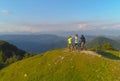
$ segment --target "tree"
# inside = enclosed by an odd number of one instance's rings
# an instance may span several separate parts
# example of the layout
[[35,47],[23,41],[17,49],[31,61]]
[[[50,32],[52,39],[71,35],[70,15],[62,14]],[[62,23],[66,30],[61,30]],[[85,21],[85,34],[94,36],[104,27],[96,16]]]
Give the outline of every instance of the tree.
[[102,50],[115,50],[110,43],[105,43],[103,44],[94,46],[94,47],[91,49],[95,51]]
[[114,49],[110,43],[104,43],[106,44],[102,44],[101,47],[102,50],[114,50]]
[[99,45],[95,46],[91,49],[95,51],[102,49],[101,48],[101,46]]
[[5,58],[4,54],[2,50],[0,50],[0,63],[3,63],[5,59]]
[[6,65],[7,63],[7,65],[18,61],[19,60],[19,56],[14,55],[14,56],[7,59],[5,63]]

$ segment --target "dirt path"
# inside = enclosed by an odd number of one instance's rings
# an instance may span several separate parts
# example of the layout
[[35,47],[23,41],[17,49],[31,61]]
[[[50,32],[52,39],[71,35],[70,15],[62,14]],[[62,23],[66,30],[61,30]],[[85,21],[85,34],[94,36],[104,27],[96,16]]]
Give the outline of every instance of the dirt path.
[[[89,51],[85,50],[86,51],[80,51],[79,53],[83,53],[87,55],[97,56],[98,57],[103,57],[101,55],[93,51]],[[65,49],[64,52],[69,52],[69,50],[67,49]],[[78,53],[78,51],[72,51],[70,51],[75,53],[76,52]]]
[[79,53],[85,53],[87,55],[91,55],[100,57],[102,56],[97,53],[92,51],[82,51]]

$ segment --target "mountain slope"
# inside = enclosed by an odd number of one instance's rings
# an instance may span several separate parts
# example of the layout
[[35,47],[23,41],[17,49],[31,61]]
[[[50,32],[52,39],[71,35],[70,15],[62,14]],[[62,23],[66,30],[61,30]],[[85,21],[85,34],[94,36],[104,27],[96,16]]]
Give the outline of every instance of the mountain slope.
[[26,57],[30,56],[30,54],[22,50],[17,48],[16,46],[5,41],[0,40],[0,69],[12,63],[22,59]]
[[24,56],[24,52],[25,54],[26,52],[17,48],[16,46],[9,43],[5,41],[0,40],[0,52],[1,50],[4,54],[5,55],[7,56],[5,57],[10,57],[14,55],[18,55],[18,52],[20,56]]
[[[97,53],[90,51],[75,52],[69,52],[65,49],[60,49],[62,50],[55,50],[47,52],[43,54],[37,55],[21,61],[15,63],[7,67],[0,71],[0,81],[119,81],[120,79],[119,75],[120,71],[120,58],[115,60],[115,59],[110,58],[106,58],[103,56]],[[112,53],[114,53],[116,57],[117,55],[118,57],[119,53],[114,51],[107,51],[111,54]]]
[[114,48],[118,50],[120,50],[120,43],[117,41],[104,37],[98,37],[92,40],[93,41],[88,42],[87,46],[90,48],[94,47],[95,46],[100,45],[106,43],[110,43],[113,47]]

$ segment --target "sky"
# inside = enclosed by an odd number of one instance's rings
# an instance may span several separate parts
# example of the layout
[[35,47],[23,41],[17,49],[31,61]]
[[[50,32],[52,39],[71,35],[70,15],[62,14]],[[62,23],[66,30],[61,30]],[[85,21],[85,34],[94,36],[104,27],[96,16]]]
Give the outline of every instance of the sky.
[[98,34],[98,31],[100,35],[120,35],[120,0],[0,0],[0,33],[12,33],[10,34],[19,33],[25,33],[29,32],[33,33],[44,32],[58,32],[62,31],[66,32],[71,31],[83,31],[87,34]]

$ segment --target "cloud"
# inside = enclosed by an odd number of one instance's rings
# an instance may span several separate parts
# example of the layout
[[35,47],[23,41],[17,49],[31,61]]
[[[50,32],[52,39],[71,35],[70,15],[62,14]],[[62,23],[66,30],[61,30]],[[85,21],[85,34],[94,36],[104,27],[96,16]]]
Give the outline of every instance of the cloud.
[[88,24],[84,23],[80,23],[82,24],[78,24],[78,29],[84,29],[88,28]]
[[18,24],[7,23],[3,23],[3,25],[1,22],[0,28],[1,28],[0,32],[3,32],[1,31],[6,32],[34,32],[32,33],[37,32],[44,32],[45,30],[45,32],[49,31],[47,32],[52,31],[75,31],[81,29],[79,28],[78,27],[78,23],[50,23],[52,24],[48,23],[36,23],[38,24],[34,23],[30,23]]
[[106,26],[102,26],[101,29],[103,30],[107,30],[109,28]]
[[6,10],[0,10],[0,14],[10,14],[10,11]]
[[87,31],[94,33],[91,31],[97,31],[95,32],[99,31],[100,33],[105,32],[106,34],[106,31],[113,30],[115,31],[120,30],[120,24],[118,23],[103,24],[99,23],[101,24],[97,23],[96,25],[96,21],[94,24],[94,22],[90,23],[92,22],[66,22],[50,23],[21,23],[23,24],[19,23],[5,23],[1,22],[0,25],[0,32],[30,32],[34,33],[39,32],[45,32],[60,31],[84,31],[89,32]]
[[120,24],[118,23],[112,23],[114,24],[110,24],[102,25],[100,28],[103,30],[120,30]]
[[20,27],[24,27],[25,30],[29,28],[29,30],[30,28],[32,32],[36,32],[47,31],[64,31],[62,30],[67,31],[77,30],[78,28],[77,29],[77,24],[71,23],[73,24],[69,23],[53,23],[49,24],[51,23],[47,24],[48,23],[44,24],[46,23],[37,24],[31,23],[33,24],[29,23],[31,24],[28,23],[26,24],[24,24]]
[[114,23],[113,28],[120,28],[120,24],[115,24]]

